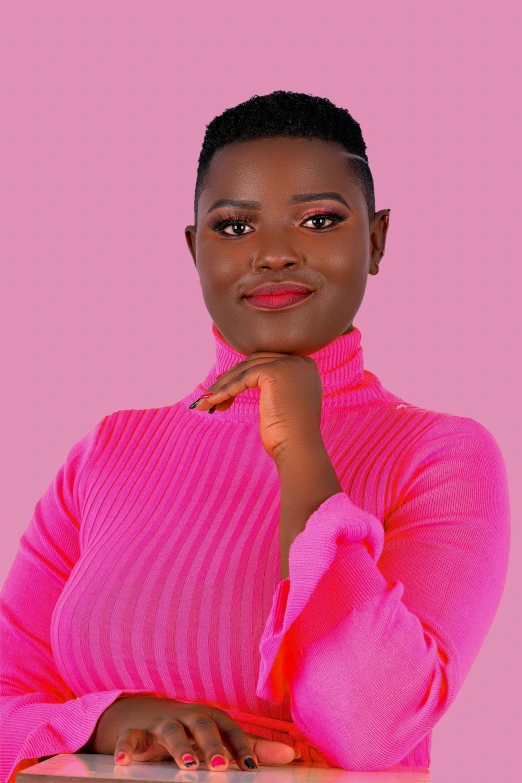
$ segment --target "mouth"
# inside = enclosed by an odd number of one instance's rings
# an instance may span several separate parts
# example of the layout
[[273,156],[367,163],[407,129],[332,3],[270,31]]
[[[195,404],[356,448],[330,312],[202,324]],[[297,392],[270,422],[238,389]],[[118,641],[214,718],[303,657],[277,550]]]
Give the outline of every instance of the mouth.
[[274,294],[253,294],[252,296],[244,297],[247,302],[254,307],[266,310],[285,309],[296,306],[311,297],[314,291],[309,291],[306,293],[286,292]]

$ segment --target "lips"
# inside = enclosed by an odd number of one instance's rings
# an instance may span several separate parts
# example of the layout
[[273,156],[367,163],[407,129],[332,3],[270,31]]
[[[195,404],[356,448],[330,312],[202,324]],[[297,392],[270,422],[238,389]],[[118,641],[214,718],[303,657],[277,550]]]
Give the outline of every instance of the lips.
[[274,296],[288,294],[295,294],[306,295],[312,292],[312,289],[305,285],[294,283],[272,283],[263,285],[256,288],[246,294],[246,298],[262,296]]
[[287,308],[305,301],[312,297],[314,292],[307,290],[307,293],[299,292],[289,292],[281,294],[272,295],[268,294],[256,295],[245,297],[248,304],[266,310],[278,310]]

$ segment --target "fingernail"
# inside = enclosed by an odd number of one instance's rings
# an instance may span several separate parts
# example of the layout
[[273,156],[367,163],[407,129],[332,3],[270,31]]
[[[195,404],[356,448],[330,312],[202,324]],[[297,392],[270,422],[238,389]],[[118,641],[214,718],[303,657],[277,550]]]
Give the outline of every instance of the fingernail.
[[199,398],[195,400],[192,404],[189,405],[189,409],[191,409],[195,408],[198,402],[202,399],[208,398],[212,396],[213,396],[214,392],[210,392],[204,394]]
[[216,408],[217,408],[217,404],[216,404],[210,408],[208,412],[209,413],[211,414],[214,413]]
[[226,763],[225,759],[221,756],[219,755],[215,755],[211,760],[212,766],[214,767],[219,766],[227,764]]
[[246,756],[248,757],[245,757],[244,761],[246,765],[249,769],[257,769],[257,764],[256,766],[254,759],[250,756]]
[[185,754],[182,758],[182,762],[185,766],[189,766],[189,767],[195,764],[196,762],[193,756],[189,755],[190,754]]
[[115,760],[117,761],[121,761],[125,756],[126,755],[122,752],[117,755]]

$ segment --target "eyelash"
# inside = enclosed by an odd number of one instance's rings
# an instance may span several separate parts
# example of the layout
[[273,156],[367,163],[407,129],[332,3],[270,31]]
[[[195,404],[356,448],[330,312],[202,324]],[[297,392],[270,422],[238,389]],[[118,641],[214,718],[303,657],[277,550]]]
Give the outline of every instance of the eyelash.
[[[223,232],[225,228],[236,223],[243,224],[248,224],[254,220],[254,216],[250,214],[246,214],[240,215],[236,213],[218,213],[211,223],[211,229],[219,233]],[[346,220],[345,216],[335,211],[329,212],[318,212],[307,216],[304,220],[304,223],[314,218],[320,217],[334,220],[336,225]],[[323,226],[325,227],[313,229],[314,232],[322,232],[334,226]],[[238,235],[228,234],[223,235],[227,237],[240,238],[249,234]]]

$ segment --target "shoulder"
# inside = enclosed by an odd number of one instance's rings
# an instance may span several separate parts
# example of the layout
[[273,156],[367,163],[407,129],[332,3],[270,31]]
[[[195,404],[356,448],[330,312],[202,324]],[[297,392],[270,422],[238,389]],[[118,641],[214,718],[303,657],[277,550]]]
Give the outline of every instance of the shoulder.
[[167,420],[173,416],[180,407],[179,403],[155,408],[131,409],[118,409],[109,413],[102,418],[98,425],[102,430],[109,431],[115,428],[128,427],[146,427],[153,423],[158,423],[162,420]]
[[499,444],[493,433],[482,423],[470,417],[425,409],[405,403],[405,407],[396,410],[406,431],[413,433],[405,442],[405,447],[400,451],[396,465],[398,473],[399,494],[402,503],[405,497],[436,497],[436,492],[448,503],[450,497],[460,502],[465,495],[471,505],[496,506],[500,514],[509,504],[509,490],[506,464]]
[[385,440],[389,436],[394,445],[401,444],[400,451],[428,448],[444,439],[448,441],[461,439],[469,445],[473,444],[474,448],[487,450],[500,453],[500,447],[493,433],[482,423],[472,418],[451,413],[429,409],[416,405],[391,392],[383,387],[383,400],[367,412],[371,415],[375,415],[382,422],[383,436]]
[[96,453],[105,452],[113,452],[115,448],[134,447],[139,441],[143,446],[148,440],[155,441],[164,434],[168,434],[172,425],[180,411],[179,403],[172,405],[154,408],[132,409],[118,409],[107,414],[99,420],[91,432],[96,434]]
[[408,403],[402,402],[393,406],[397,415],[404,425],[412,427],[415,437],[411,444],[416,450],[450,444],[459,444],[460,448],[500,454],[500,446],[494,434],[483,424],[474,418],[454,414],[426,409]]

